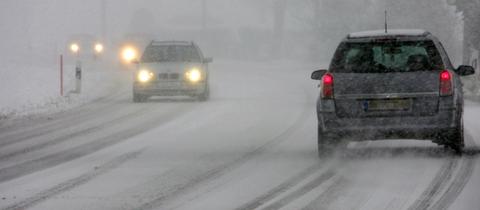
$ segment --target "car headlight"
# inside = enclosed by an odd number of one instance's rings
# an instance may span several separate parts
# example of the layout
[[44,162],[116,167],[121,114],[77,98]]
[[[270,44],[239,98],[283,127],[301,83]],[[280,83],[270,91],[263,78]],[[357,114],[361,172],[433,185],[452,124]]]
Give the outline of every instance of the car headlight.
[[147,82],[151,80],[154,76],[153,72],[152,72],[148,70],[140,70],[137,75],[137,80],[141,82]]
[[186,78],[191,82],[198,82],[202,79],[202,75],[201,71],[197,68],[192,68],[194,69],[191,69],[185,73]]
[[135,48],[131,47],[124,47],[126,48],[122,49],[121,55],[123,59],[126,63],[131,63],[137,59],[137,50]]

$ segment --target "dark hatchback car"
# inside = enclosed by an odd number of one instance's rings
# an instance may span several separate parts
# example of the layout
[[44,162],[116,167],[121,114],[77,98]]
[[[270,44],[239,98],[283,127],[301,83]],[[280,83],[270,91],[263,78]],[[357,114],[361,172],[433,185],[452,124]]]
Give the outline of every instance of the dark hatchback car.
[[472,75],[474,71],[473,67],[467,66],[453,67],[444,48],[437,38],[427,31],[421,30],[392,30],[387,33],[382,31],[359,32],[348,35],[340,44],[334,55],[328,70],[319,70],[312,73],[312,79],[321,81],[320,88],[320,96],[317,103],[318,125],[318,147],[320,155],[328,154],[335,148],[351,141],[394,139],[410,139],[431,140],[437,144],[447,146],[461,154],[464,146],[463,117],[463,110],[464,104],[462,86],[459,76]]

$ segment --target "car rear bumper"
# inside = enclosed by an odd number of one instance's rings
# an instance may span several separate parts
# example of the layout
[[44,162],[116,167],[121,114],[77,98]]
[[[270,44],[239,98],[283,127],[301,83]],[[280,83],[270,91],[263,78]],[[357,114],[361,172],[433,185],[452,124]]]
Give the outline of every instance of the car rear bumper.
[[192,83],[181,81],[176,81],[172,82],[158,82],[144,83],[134,82],[133,89],[134,93],[143,95],[156,96],[182,96],[180,95],[193,96],[202,94],[206,91],[207,85],[206,87],[206,82]]
[[405,138],[428,139],[434,138],[440,134],[446,132],[448,132],[457,127],[457,109],[449,109],[447,110],[442,110],[435,115],[429,116],[415,116],[393,117],[350,118],[338,118],[335,113],[319,113],[319,124],[324,132],[338,134],[344,136],[351,136],[359,140],[369,140],[395,138]]

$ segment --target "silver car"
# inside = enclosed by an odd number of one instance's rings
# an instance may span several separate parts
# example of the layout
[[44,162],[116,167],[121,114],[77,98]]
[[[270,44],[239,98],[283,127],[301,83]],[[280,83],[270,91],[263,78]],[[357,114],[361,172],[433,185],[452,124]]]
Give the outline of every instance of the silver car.
[[458,77],[474,74],[474,69],[470,66],[453,67],[442,45],[436,37],[424,30],[392,30],[387,33],[382,31],[359,32],[348,35],[340,44],[334,55],[328,70],[319,70],[312,73],[312,79],[321,81],[320,88],[320,96],[317,103],[318,123],[318,149],[321,156],[329,153],[335,148],[349,141],[354,141],[388,139],[412,139],[431,140],[437,144],[447,146],[461,154],[464,144],[463,121],[463,110],[464,104],[461,79]]
[[133,102],[143,102],[152,96],[188,96],[195,97],[202,101],[208,100],[210,92],[208,80],[209,78],[208,64],[212,62],[212,58],[205,58],[200,49],[195,43],[191,42],[169,41],[152,41],[146,48],[138,64],[138,68],[135,74],[135,79],[133,87]]

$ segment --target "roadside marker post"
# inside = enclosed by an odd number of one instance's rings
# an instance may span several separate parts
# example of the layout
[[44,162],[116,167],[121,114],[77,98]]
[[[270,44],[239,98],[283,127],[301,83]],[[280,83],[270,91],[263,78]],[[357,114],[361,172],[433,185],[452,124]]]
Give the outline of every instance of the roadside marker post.
[[82,85],[81,86],[82,74],[82,69],[81,62],[79,61],[76,62],[75,72],[76,84],[76,88],[75,92],[79,94],[81,93],[81,89]]

